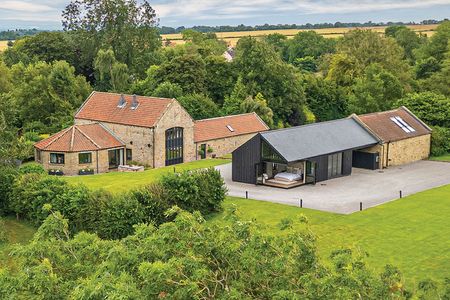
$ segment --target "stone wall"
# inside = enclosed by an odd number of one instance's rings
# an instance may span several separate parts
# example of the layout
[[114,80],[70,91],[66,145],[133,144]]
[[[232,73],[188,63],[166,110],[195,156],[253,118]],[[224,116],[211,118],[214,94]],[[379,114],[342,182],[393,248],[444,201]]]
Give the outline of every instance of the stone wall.
[[[104,173],[109,171],[109,167],[108,150],[99,150],[90,152],[92,156],[92,162],[87,164],[79,164],[79,153],[85,153],[90,151],[82,152],[78,152],[68,153],[48,151],[41,151],[41,159],[38,161],[37,156],[35,154],[36,162],[41,163],[45,170],[60,170],[66,175],[78,175],[80,169],[93,169],[95,173]],[[50,153],[63,153],[65,157],[64,158],[65,161],[64,164],[54,164],[50,163]],[[97,154],[98,156],[98,165],[97,162]]]
[[256,133],[247,134],[231,137],[200,142],[196,143],[197,153],[197,159],[200,159],[201,157],[199,153],[202,144],[206,144],[206,148],[211,147],[214,151],[211,153],[206,152],[206,157],[211,157],[214,155],[217,157],[223,156],[231,153],[236,149],[256,135]]
[[379,152],[379,165],[380,169],[390,166],[395,166],[409,163],[428,158],[430,154],[431,134],[424,135],[410,138],[374,146],[363,150],[364,151],[374,153]]
[[195,160],[194,130],[194,122],[190,116],[179,103],[175,101],[168,108],[156,125],[154,133],[155,135],[155,143],[154,147],[155,153],[155,167],[161,167],[165,166],[165,136],[166,130],[175,127],[179,127],[183,128],[183,161],[187,162]]
[[[153,129],[151,128],[134,126],[103,122],[100,122],[111,131],[125,143],[127,149],[132,149],[132,160],[141,163],[146,166],[153,167],[153,153],[154,149],[153,144]],[[82,124],[92,123],[94,121],[75,119],[75,124],[79,125]]]
[[[384,149],[386,153],[388,150],[389,159],[388,166],[395,166],[404,164],[420,160],[426,159],[430,156],[430,152],[431,134],[416,137],[393,142],[389,143],[389,149]],[[383,145],[386,148],[387,144]]]

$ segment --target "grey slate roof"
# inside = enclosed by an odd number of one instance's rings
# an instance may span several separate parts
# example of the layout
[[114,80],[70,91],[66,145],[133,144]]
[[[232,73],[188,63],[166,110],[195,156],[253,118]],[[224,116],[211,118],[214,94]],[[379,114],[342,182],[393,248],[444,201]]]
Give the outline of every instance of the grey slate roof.
[[273,147],[287,162],[291,162],[314,157],[357,148],[364,148],[376,144],[380,141],[359,124],[359,122],[352,118],[331,121],[311,124],[261,133],[261,137]]

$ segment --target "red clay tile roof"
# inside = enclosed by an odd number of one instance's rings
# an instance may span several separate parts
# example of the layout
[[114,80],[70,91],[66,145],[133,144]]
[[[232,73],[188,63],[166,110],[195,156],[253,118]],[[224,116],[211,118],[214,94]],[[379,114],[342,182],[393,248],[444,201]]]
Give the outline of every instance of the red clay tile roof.
[[[257,115],[256,113],[248,113],[246,114],[236,115],[200,120],[196,121],[194,127],[194,138],[195,142],[199,142],[235,136],[252,133],[256,133],[270,129]],[[231,126],[232,132],[227,126]]]
[[50,137],[39,142],[34,145],[37,149],[48,151],[65,152],[96,151],[95,150],[107,149],[124,146],[123,142],[121,141],[100,124],[94,123],[95,124],[74,125],[53,135]]
[[144,127],[154,127],[157,122],[164,113],[169,105],[175,100],[173,99],[159,98],[140,96],[135,96],[139,104],[136,109],[131,109],[131,105],[133,97],[132,95],[124,95],[127,104],[122,108],[118,107],[118,104],[121,96],[120,94],[100,92],[93,92],[88,98],[75,115],[75,118],[128,125]]
[[[358,116],[363,123],[379,137],[385,142],[401,140],[431,133],[431,129],[413,114],[405,107],[400,107],[400,108],[388,111],[367,114]],[[416,131],[413,132],[406,132],[389,118],[393,117],[399,116],[402,119]]]

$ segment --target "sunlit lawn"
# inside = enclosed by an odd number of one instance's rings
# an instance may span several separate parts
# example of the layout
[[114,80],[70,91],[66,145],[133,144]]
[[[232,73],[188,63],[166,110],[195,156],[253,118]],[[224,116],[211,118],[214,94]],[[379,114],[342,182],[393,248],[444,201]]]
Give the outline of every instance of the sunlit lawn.
[[92,189],[98,189],[102,188],[110,191],[114,193],[120,193],[158,180],[163,175],[174,171],[174,167],[177,172],[188,170],[206,168],[228,163],[232,161],[228,159],[205,159],[176,165],[174,166],[152,169],[146,170],[143,172],[115,172],[93,175],[76,176],[68,177],[62,177],[72,184],[82,183]]
[[[445,277],[450,277],[450,185],[442,187],[429,190],[367,210],[349,215],[342,215],[311,210],[259,201],[228,197],[225,203],[225,208],[236,204],[240,215],[245,220],[254,219],[258,222],[267,225],[267,230],[274,234],[282,234],[277,225],[282,218],[296,218],[301,214],[307,215],[310,228],[317,236],[319,254],[322,258],[327,259],[332,250],[344,247],[348,247],[368,252],[367,264],[380,272],[385,264],[392,264],[400,268],[404,275],[409,286],[416,286],[418,280],[428,277],[443,281]],[[212,222],[223,222],[223,213],[213,217]]]
[[25,243],[29,241],[32,237],[35,231],[35,228],[24,221],[19,221],[12,217],[5,217],[1,219],[4,221],[8,242],[0,242],[0,267],[7,265],[13,268],[14,264],[14,261],[8,254],[11,250],[13,244],[18,243]]
[[445,161],[450,162],[450,153],[440,156],[438,156],[430,157],[430,160],[439,161]]

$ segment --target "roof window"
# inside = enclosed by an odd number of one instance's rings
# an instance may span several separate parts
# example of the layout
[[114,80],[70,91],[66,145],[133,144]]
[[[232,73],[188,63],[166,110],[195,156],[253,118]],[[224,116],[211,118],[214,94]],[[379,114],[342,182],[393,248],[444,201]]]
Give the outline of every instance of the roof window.
[[400,117],[398,116],[393,117],[389,118],[398,126],[404,131],[407,133],[415,132],[415,129],[413,128]]
[[132,110],[136,110],[139,105],[139,103],[137,99],[137,96],[135,95],[133,95],[133,99],[131,104],[131,108]]
[[226,126],[230,132],[234,132],[234,129],[230,126],[232,125],[226,125]]
[[120,108],[124,108],[126,105],[126,101],[123,94],[120,97],[117,107]]

